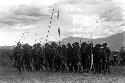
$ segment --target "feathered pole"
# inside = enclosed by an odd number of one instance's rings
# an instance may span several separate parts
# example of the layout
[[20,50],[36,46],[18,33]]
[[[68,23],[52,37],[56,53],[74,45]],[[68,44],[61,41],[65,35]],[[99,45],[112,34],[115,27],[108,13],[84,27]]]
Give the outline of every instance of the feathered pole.
[[[58,31],[59,39],[59,45],[60,47],[60,42],[61,44],[60,39],[60,27],[58,27]],[[57,16],[57,22],[59,19],[59,15],[60,17],[59,12],[59,11],[58,9]]]
[[42,36],[40,39],[40,45],[42,42]]
[[60,14],[59,10],[58,9],[57,19],[58,21]]
[[[60,39],[60,27],[58,27],[58,31],[59,37]],[[60,47],[60,43],[61,43],[59,39],[59,45]]]
[[28,31],[26,30],[25,30],[22,35],[20,39],[19,40],[20,43],[21,41],[25,35],[25,33]]
[[[61,31],[59,25],[58,24],[58,29],[59,41],[59,47],[61,43],[60,39],[61,33]],[[62,60],[62,63],[59,69],[60,70],[61,69],[63,64],[65,65],[67,71],[68,69],[69,71],[68,65]],[[58,9],[57,18],[57,22],[59,19],[60,15],[58,14],[60,14]],[[60,51],[59,55],[62,59],[61,52]]]
[[[52,24],[54,12],[55,10],[53,6],[50,19],[48,29],[46,39],[46,44],[48,40],[47,40],[49,36],[50,30],[52,26]],[[55,7],[55,2],[54,5]]]
[[[58,24],[58,29],[59,41],[59,47],[61,43],[60,39],[61,35],[61,31],[59,26]],[[68,65],[62,60],[62,63],[59,70],[60,70],[63,64],[65,65],[67,71],[68,69],[69,71]],[[60,17],[60,12],[58,8],[57,17],[57,21],[58,21]],[[62,58],[62,56],[60,56],[61,54],[62,53],[58,53],[60,54],[59,56]]]
[[[36,31],[35,36],[36,36],[35,43],[39,43],[37,41],[38,36],[38,32]],[[39,27],[37,25],[36,29],[37,28],[38,31],[38,29]]]

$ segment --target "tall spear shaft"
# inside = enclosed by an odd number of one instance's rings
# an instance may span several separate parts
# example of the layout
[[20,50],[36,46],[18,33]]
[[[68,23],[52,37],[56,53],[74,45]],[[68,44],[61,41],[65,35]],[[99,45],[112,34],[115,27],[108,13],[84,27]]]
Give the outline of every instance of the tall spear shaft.
[[[60,37],[60,28],[58,28],[58,29],[59,39]],[[61,42],[60,43],[60,38],[59,41],[59,46]]]
[[93,57],[92,48],[93,50],[92,41],[92,32],[91,34],[91,63],[90,72],[92,70],[93,64]]
[[[60,27],[58,25],[58,29],[59,39],[59,45],[60,47],[60,42],[61,44],[60,39]],[[60,11],[58,9],[57,16],[57,22],[59,20],[60,14],[59,16]]]

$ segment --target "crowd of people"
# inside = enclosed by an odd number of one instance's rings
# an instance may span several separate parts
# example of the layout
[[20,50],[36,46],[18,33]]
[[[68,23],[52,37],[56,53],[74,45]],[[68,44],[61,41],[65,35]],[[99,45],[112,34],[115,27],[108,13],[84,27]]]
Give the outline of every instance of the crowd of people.
[[32,46],[28,44],[21,44],[19,41],[14,49],[13,56],[14,63],[14,67],[16,68],[21,72],[26,70],[27,71],[38,71],[45,70],[49,71],[74,72],[74,73],[87,72],[87,73],[91,71],[94,73],[98,74],[103,73],[110,73],[109,58],[110,54],[110,50],[107,44],[107,43],[93,45],[93,43],[92,42],[86,43],[88,42],[83,42],[80,44],[77,42],[72,43],[74,44],[69,43],[66,45],[59,45],[54,42],[53,42],[50,44],[46,43],[46,44],[42,46],[40,43],[37,43]]

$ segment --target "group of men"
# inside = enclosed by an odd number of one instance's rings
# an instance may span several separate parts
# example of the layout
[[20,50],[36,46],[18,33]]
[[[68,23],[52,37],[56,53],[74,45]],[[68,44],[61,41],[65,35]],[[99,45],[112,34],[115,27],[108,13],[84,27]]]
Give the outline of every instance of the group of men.
[[82,42],[80,45],[78,42],[74,42],[73,44],[68,43],[67,45],[58,45],[54,42],[53,42],[50,44],[46,43],[43,47],[40,43],[35,44],[32,46],[31,46],[28,44],[24,44],[22,45],[19,41],[14,49],[13,56],[14,63],[14,67],[16,67],[20,72],[25,70],[30,71],[38,71],[42,70],[57,71],[75,72],[88,72],[93,71],[93,73],[105,73],[110,72],[109,61],[110,50],[108,46],[107,48],[107,43],[93,45],[93,44],[91,41],[90,43]]

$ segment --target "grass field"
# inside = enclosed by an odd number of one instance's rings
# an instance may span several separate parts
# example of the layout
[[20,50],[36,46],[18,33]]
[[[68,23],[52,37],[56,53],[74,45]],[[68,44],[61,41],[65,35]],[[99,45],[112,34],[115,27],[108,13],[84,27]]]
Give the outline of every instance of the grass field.
[[89,74],[83,73],[77,74],[71,73],[67,73],[51,72],[44,71],[38,72],[22,72],[22,74],[20,74],[12,68],[11,67],[2,69],[1,67],[0,72],[1,70],[0,75],[0,83],[125,83],[125,67],[121,67],[117,66],[116,67],[112,67],[111,70],[111,74],[109,75],[101,75]]

